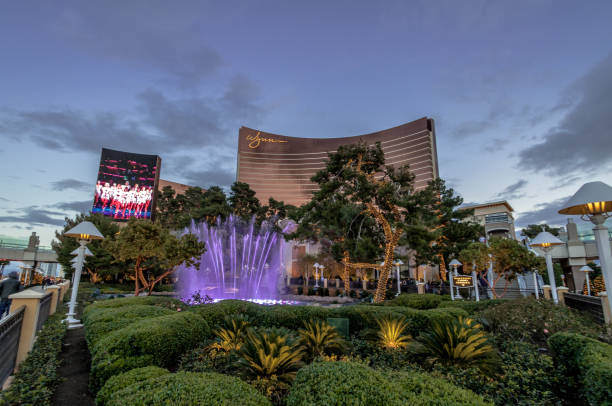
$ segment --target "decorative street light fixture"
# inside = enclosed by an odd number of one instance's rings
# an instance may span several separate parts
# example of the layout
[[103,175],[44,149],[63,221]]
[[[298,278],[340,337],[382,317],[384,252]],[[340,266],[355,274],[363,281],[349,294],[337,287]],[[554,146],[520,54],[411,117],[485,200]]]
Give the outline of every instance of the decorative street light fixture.
[[[80,247],[72,251],[70,254],[76,256],[71,260],[71,264],[72,262],[74,268],[76,269],[76,264],[78,263],[79,257],[78,258]],[[88,249],[90,248],[85,247],[85,250],[84,255],[87,256],[93,256],[93,253]],[[71,284],[74,285],[74,280],[76,273],[75,271],[72,275],[72,277]]]
[[534,239],[530,244],[531,247],[538,248],[544,252],[550,284],[552,292],[552,296],[555,304],[558,304],[558,298],[554,273],[551,250],[552,250],[554,246],[565,244],[561,240],[550,233],[542,230]]
[[[451,295],[451,300],[455,300],[453,291],[454,289],[454,284],[453,277],[457,275],[457,267],[462,266],[462,263],[457,260],[458,259],[453,259],[449,264],[453,269],[453,271],[449,272],[450,289]],[[456,296],[460,296],[458,287],[457,289]]]
[[[603,223],[612,215],[612,187],[602,182],[590,182],[583,185],[565,204],[559,212],[560,214],[575,215],[580,215],[583,220],[591,221],[595,226],[593,229],[597,246],[601,267],[607,292],[612,292],[612,256],[610,250],[610,241],[608,229]],[[612,313],[612,301],[609,301],[610,310]]]
[[315,268],[315,288],[318,288],[319,286],[318,284],[319,280],[318,275],[318,270],[320,266],[318,263],[316,263],[312,266]]
[[104,237],[91,222],[84,221],[73,228],[67,231],[64,235],[68,237],[76,238],[81,246],[78,249],[78,253],[72,290],[67,317],[64,321],[68,322],[68,328],[71,329],[82,327],[79,320],[75,319],[76,313],[76,303],[78,292],[78,288],[82,271],[86,249],[86,245],[92,240],[102,240]]
[[397,285],[397,294],[400,295],[401,293],[401,283],[400,270],[400,266],[404,264],[402,260],[400,259],[398,259],[395,263],[396,267]]
[[323,281],[325,280],[323,273],[325,267],[323,267],[325,266],[321,264],[319,265],[320,275],[320,280]]
[[587,293],[588,296],[591,296],[590,282],[589,277],[589,273],[594,271],[593,270],[593,269],[587,265],[585,265],[579,269],[579,271],[584,272],[586,277]]

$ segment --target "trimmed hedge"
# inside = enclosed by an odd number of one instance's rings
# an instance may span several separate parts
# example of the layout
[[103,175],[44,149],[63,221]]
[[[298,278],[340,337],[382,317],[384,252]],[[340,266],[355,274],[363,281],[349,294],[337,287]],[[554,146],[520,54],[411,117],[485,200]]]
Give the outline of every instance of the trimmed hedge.
[[65,314],[65,305],[57,308],[56,314],[49,317],[40,331],[32,349],[25,360],[21,363],[12,383],[8,389],[0,392],[0,405],[35,405],[46,406],[51,405],[54,391],[59,379],[57,372],[60,364],[59,355],[62,349],[62,344],[66,331],[66,324],[61,322]]
[[198,345],[210,336],[210,330],[206,321],[196,314],[189,312],[183,312],[154,318],[137,321],[123,328],[107,334],[99,339],[90,349],[92,356],[92,371],[90,377],[90,386],[95,393],[109,377],[133,368],[155,365],[163,367],[172,367],[177,364],[182,354]]
[[383,405],[388,406],[401,405],[401,397],[396,388],[385,375],[362,364],[351,362],[316,362],[299,370],[295,380],[286,399],[287,406],[301,406],[305,405],[318,406],[343,406],[347,405],[358,406]]
[[259,393],[251,386],[237,378],[216,373],[201,373],[180,372],[173,374],[168,374],[133,384],[113,394],[105,405],[110,406],[162,406],[171,405],[175,406],[200,405],[231,406],[271,406],[269,400]]
[[105,383],[103,387],[98,393],[96,399],[96,405],[100,406],[104,405],[113,394],[133,384],[171,373],[165,369],[153,366],[148,366],[150,367],[137,368],[121,374],[113,376]]
[[181,307],[186,307],[180,300],[165,296],[140,296],[138,297],[129,297],[105,300],[97,301],[86,307],[83,313],[83,317],[87,317],[89,313],[99,309],[106,309],[122,307],[124,306],[139,305],[160,306],[172,308]]
[[556,333],[547,341],[552,351],[555,364],[566,378],[566,383],[591,405],[612,405],[612,346],[608,344],[574,333]]
[[166,308],[158,306],[138,305],[130,305],[113,308],[105,308],[89,311],[83,319],[87,342],[90,347],[94,345],[97,340],[107,333],[120,329],[141,319],[157,317],[176,313],[176,312]]
[[450,307],[463,309],[470,315],[495,307],[501,304],[509,302],[509,300],[505,299],[485,299],[478,302],[474,301],[460,300],[451,301],[453,300],[444,300],[439,304],[438,308],[450,308]]
[[469,390],[460,388],[443,379],[434,377],[426,373],[408,372],[392,372],[385,375],[398,387],[403,397],[403,404],[415,406],[425,405],[430,406],[445,406],[449,405],[460,406],[479,406],[492,405],[492,403],[486,401],[480,396]]
[[408,372],[382,372],[354,362],[315,362],[299,371],[287,399],[287,406],[340,406],[349,405],[358,406],[381,405],[389,406],[418,405],[432,405],[481,406],[490,405],[480,396],[468,390],[459,388],[442,379],[434,377],[424,373]]
[[433,294],[401,294],[393,299],[384,302],[384,306],[403,306],[423,310],[436,308],[443,301],[443,297],[439,295]]

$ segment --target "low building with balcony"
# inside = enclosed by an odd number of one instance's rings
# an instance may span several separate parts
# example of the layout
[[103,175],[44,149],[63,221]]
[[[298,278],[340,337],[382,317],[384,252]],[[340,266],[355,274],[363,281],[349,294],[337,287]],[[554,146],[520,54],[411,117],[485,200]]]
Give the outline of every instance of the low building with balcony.
[[460,207],[464,209],[474,210],[474,212],[472,220],[477,222],[484,226],[487,239],[494,237],[500,237],[512,239],[516,239],[515,227],[513,214],[514,210],[510,204],[506,200],[478,204],[471,204]]

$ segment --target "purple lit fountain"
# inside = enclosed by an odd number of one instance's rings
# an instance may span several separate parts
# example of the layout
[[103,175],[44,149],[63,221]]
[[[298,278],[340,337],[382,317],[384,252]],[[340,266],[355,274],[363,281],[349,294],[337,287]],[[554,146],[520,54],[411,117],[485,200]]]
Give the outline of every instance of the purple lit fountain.
[[277,302],[279,280],[281,273],[281,251],[284,237],[270,224],[265,222],[258,227],[253,220],[246,222],[238,217],[231,216],[223,222],[218,220],[216,226],[210,226],[205,222],[198,224],[194,223],[184,231],[195,235],[206,244],[206,252],[202,255],[199,268],[182,266],[179,270],[179,286],[182,299],[188,301],[196,295],[203,297],[208,296],[214,300],[231,299],[239,299],[267,303]]

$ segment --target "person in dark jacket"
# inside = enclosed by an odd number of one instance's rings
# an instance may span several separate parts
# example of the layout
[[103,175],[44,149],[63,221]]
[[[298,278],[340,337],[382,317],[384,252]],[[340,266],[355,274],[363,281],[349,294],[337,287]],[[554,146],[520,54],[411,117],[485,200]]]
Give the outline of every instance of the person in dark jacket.
[[9,299],[9,295],[19,292],[22,288],[19,280],[17,272],[11,272],[8,278],[0,282],[0,318],[4,317],[4,314],[9,312],[11,303],[11,299]]

